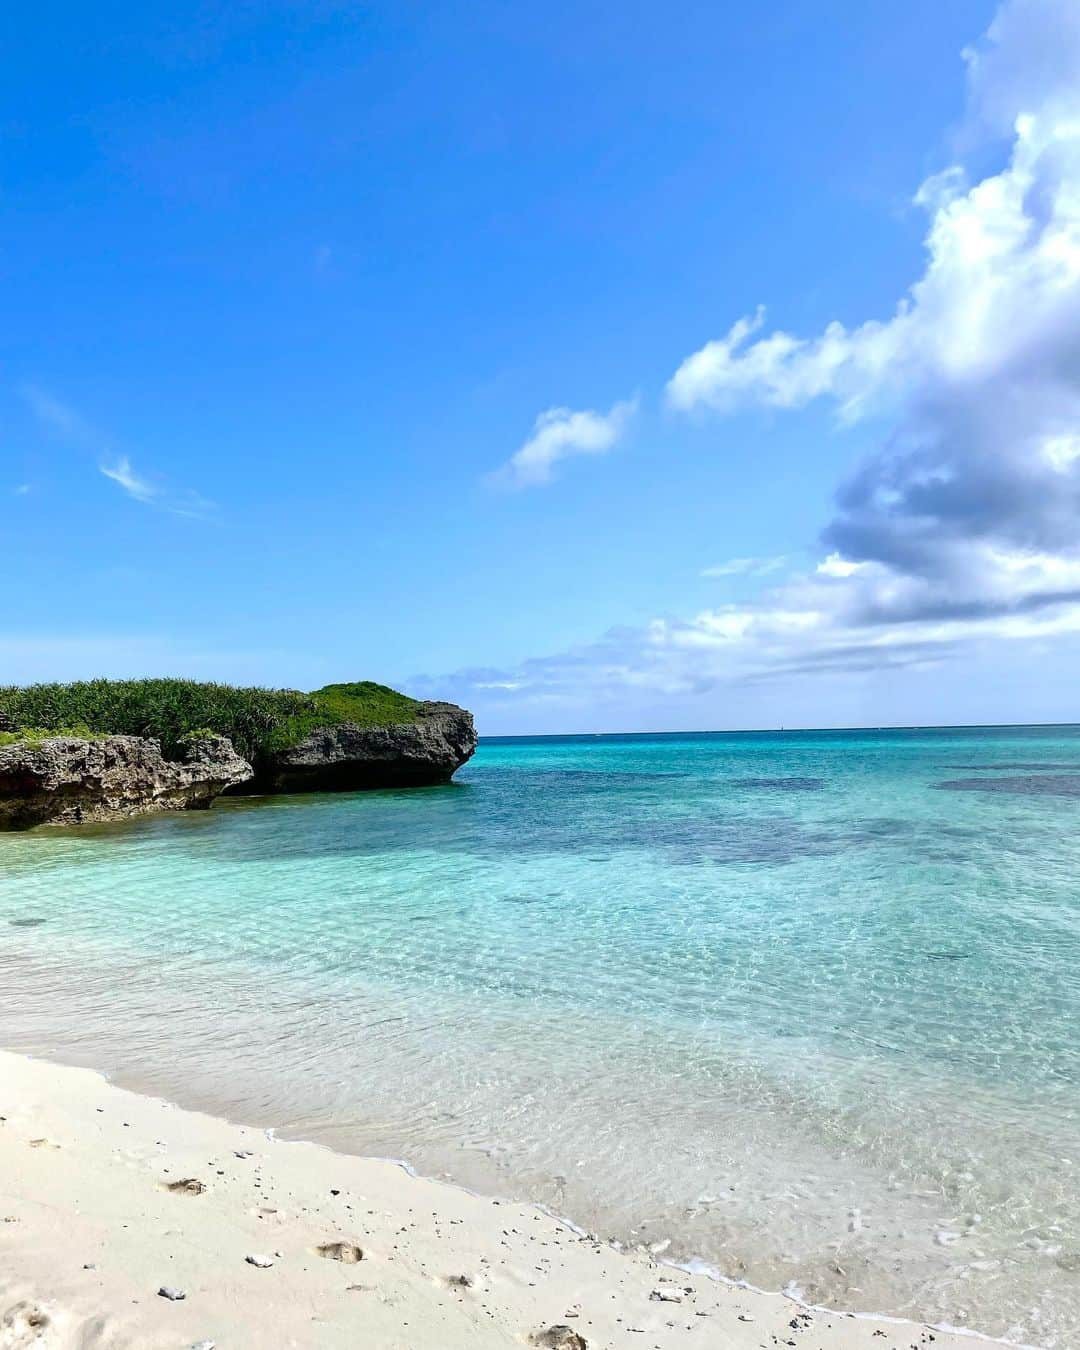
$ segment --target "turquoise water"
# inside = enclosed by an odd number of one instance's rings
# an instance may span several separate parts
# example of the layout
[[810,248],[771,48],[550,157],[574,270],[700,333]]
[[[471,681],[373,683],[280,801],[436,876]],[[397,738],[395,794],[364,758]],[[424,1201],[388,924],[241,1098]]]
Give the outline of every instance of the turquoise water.
[[1080,727],[541,739],[485,742],[453,786],[428,790],[219,802],[211,812],[0,838],[0,1043],[95,1066],[138,1088],[360,1152],[395,1155],[483,1190],[540,1200],[606,1237],[658,1246],[671,1259],[699,1258],[726,1274],[848,1308],[917,1315],[1058,1348],[1080,1343]]

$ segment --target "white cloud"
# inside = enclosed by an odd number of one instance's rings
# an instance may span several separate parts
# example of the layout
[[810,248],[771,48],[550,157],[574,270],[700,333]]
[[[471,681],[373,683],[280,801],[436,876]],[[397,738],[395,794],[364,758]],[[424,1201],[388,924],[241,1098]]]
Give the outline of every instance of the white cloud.
[[[594,718],[605,708],[624,709],[636,699],[657,708],[700,700],[723,713],[734,688],[784,686],[798,709],[813,706],[816,677],[833,687],[840,681],[891,672],[924,670],[971,655],[988,641],[1011,644],[1080,634],[1080,562],[1036,554],[987,552],[982,560],[983,602],[975,604],[962,597],[952,604],[924,579],[903,576],[883,563],[865,562],[848,572],[840,559],[826,559],[814,572],[791,579],[751,602],[710,607],[688,618],[663,617],[637,628],[612,630],[597,641],[501,670],[461,671],[447,677],[411,681],[412,693],[454,698],[500,720],[513,710],[563,709],[564,719]],[[1045,607],[1026,605],[1028,597],[1046,588],[1070,592],[1073,599]],[[698,713],[700,726],[710,714]]]
[[605,454],[616,445],[637,409],[639,400],[635,399],[614,404],[606,415],[590,410],[577,411],[560,407],[547,410],[537,417],[531,436],[493,477],[495,481],[510,487],[523,487],[550,482],[553,465],[570,456]]
[[703,578],[720,578],[739,575],[748,576],[763,576],[777,571],[784,567],[788,561],[787,555],[766,557],[739,557],[703,569],[700,574]]
[[[591,645],[483,675],[490,689],[502,680],[507,700],[616,700],[646,688],[662,699],[789,676],[837,675],[927,666],[991,641],[1008,644],[1080,634],[1080,7],[1072,0],[1006,0],[983,42],[968,54],[971,128],[1009,128],[1008,155],[999,169],[974,182],[958,164],[928,178],[914,198],[928,215],[925,270],[889,316],[849,327],[834,321],[809,338],[765,329],[764,309],[742,318],[682,362],[666,388],[675,409],[726,412],[752,406],[792,409],[829,399],[842,421],[871,420],[882,427],[881,446],[840,489],[815,570],[789,578],[749,602],[711,608],[689,619],[665,617],[634,630],[615,630]],[[740,558],[708,570],[711,575],[754,575],[758,559]],[[474,677],[463,671],[449,685],[467,698]]]
[[[106,439],[77,412],[52,394],[36,385],[22,385],[20,392],[41,424],[71,444],[97,455],[99,472],[122,488],[133,499],[184,518],[205,519],[217,509],[215,504],[192,489],[172,489],[161,486],[136,473],[128,455],[115,453]],[[31,491],[28,483],[15,490],[20,493]]]
[[[722,413],[752,405],[796,409],[816,399],[829,399],[844,421],[875,418],[888,427],[881,449],[840,489],[837,514],[824,532],[831,573],[869,560],[929,583],[944,597],[979,605],[998,595],[990,554],[1080,557],[1080,25],[1077,6],[1053,0],[1008,0],[984,40],[969,56],[973,123],[999,122],[1006,108],[1012,121],[1011,155],[1001,170],[971,184],[959,164],[933,175],[914,196],[929,214],[926,269],[889,317],[849,328],[833,321],[817,337],[765,331],[761,309],[685,359],[668,384],[668,400],[678,409],[708,408]],[[1001,603],[1054,603],[1055,571],[1023,569],[1033,585],[1029,597],[1008,596]]]
[[1080,455],[1080,434],[1049,435],[1042,441],[1041,454],[1051,468],[1060,473],[1068,473]]
[[99,472],[122,488],[129,496],[140,503],[158,508],[176,516],[189,519],[207,519],[217,510],[216,504],[193,490],[168,491],[135,472],[128,456],[120,456],[112,460],[99,463]]
[[745,402],[759,402],[786,408],[796,407],[824,394],[833,392],[851,379],[855,368],[873,363],[880,365],[889,360],[888,341],[882,341],[882,324],[867,325],[857,334],[849,334],[840,323],[831,323],[819,339],[806,340],[778,331],[747,345],[748,339],[764,325],[765,313],[763,306],[753,316],[738,319],[723,338],[710,342],[684,361],[667,386],[669,403],[683,412],[703,405],[727,413]]
[[834,399],[846,419],[907,406],[915,399],[936,394],[960,398],[1004,375],[1037,375],[1027,363],[1050,340],[1075,333],[1080,273],[1080,207],[1076,188],[1080,169],[1080,97],[1074,116],[1024,114],[1018,117],[1012,159],[1005,169],[962,192],[959,168],[934,177],[917,192],[915,200],[933,211],[926,239],[928,268],[887,321],[871,320],[853,329],[832,321],[818,337],[806,339],[779,330],[748,343],[764,323],[764,311],[735,323],[724,338],[710,342],[685,360],[668,383],[668,398],[677,409],[707,407],[724,412],[749,403],[794,409],[822,396]]
[[103,475],[116,483],[126,492],[136,500],[145,503],[152,503],[159,495],[158,489],[146,480],[135,474],[128,458],[123,456],[110,463],[101,463],[98,468]]
[[853,562],[844,558],[838,552],[833,552],[817,565],[816,571],[819,575],[843,578],[847,578],[855,574],[864,564]]
[[1038,108],[1053,114],[1074,112],[1077,96],[1077,73],[1080,68],[1080,9],[1073,0],[1008,0],[998,10],[984,38],[963,53],[968,69],[971,114],[975,132],[982,126],[1007,134],[1018,114]]

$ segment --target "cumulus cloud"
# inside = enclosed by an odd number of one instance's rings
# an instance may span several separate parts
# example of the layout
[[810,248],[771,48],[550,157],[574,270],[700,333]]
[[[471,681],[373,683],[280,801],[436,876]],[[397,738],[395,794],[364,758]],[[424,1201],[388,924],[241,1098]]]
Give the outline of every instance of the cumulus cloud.
[[[1012,0],[1002,8],[984,42],[968,56],[975,112],[1000,118],[1007,104],[1014,120],[1011,153],[1002,170],[971,184],[957,165],[924,182],[914,199],[929,215],[926,270],[889,317],[849,329],[835,321],[816,337],[764,331],[762,310],[685,359],[667,386],[672,406],[726,412],[745,405],[797,408],[817,399],[830,399],[843,421],[876,420],[884,425],[881,447],[841,489],[822,543],[841,560],[876,563],[900,577],[922,580],[928,605],[939,606],[940,596],[1004,608],[1068,599],[1070,570],[1080,541],[1080,34],[1076,8],[1045,0]],[[1003,557],[1017,563],[1009,577],[1027,579],[1029,589],[999,585]]]
[[845,398],[849,414],[856,413],[868,377],[888,366],[892,345],[882,324],[868,324],[851,334],[839,323],[831,323],[820,337],[807,341],[779,330],[749,343],[749,339],[765,324],[765,310],[761,306],[753,316],[738,319],[723,338],[711,341],[684,361],[670,381],[667,390],[669,404],[682,411],[704,406],[727,413],[744,403],[755,402],[794,409],[821,395],[832,393]]
[[982,126],[998,132],[1010,132],[1016,115],[1037,108],[1052,114],[1075,115],[1077,75],[1080,70],[1080,10],[1073,0],[1009,0],[999,8],[984,38],[962,53],[968,67],[969,101],[974,133]]
[[[913,200],[927,214],[925,269],[890,315],[850,327],[835,321],[809,337],[767,329],[764,309],[743,317],[683,361],[666,386],[671,407],[722,414],[752,406],[796,410],[814,401],[829,401],[842,422],[863,422],[877,430],[878,448],[839,489],[815,568],[763,591],[752,601],[610,633],[593,645],[486,675],[487,685],[515,698],[557,699],[588,688],[596,696],[648,687],[665,696],[790,674],[893,669],[934,663],[984,641],[1027,641],[1080,631],[1080,10],[1072,0],[1005,0],[985,38],[965,54],[969,76],[971,132],[1009,128],[1000,168],[973,182],[961,164],[948,166],[919,186]],[[736,559],[708,570],[713,575],[754,574],[757,559]]]
[[852,576],[866,565],[843,558],[838,552],[830,554],[817,565],[816,571],[818,575],[845,578]]
[[555,463],[572,456],[606,454],[617,444],[637,409],[638,401],[634,399],[614,404],[606,414],[590,410],[576,411],[562,407],[548,409],[537,417],[531,436],[492,477],[495,481],[505,486],[518,488],[550,482]]

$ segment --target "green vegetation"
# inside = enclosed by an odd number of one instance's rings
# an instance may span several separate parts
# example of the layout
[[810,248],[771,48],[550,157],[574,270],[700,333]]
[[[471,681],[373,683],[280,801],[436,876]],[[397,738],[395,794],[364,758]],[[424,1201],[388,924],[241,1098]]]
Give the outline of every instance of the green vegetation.
[[51,728],[35,727],[23,729],[18,731],[0,732],[0,748],[18,743],[39,743],[45,740],[61,736],[90,740],[102,739],[107,733],[93,731],[83,723],[74,725]]
[[41,684],[30,686],[0,686],[0,744],[58,734],[94,735],[125,734],[157,738],[166,757],[180,755],[182,740],[192,735],[220,734],[228,736],[240,754],[255,763],[268,754],[295,744],[316,728],[351,721],[363,726],[381,726],[413,720],[418,702],[388,687],[368,681],[334,685],[309,693],[282,689],[247,688],[177,679],[146,679],[142,680],[96,680],[65,684]]

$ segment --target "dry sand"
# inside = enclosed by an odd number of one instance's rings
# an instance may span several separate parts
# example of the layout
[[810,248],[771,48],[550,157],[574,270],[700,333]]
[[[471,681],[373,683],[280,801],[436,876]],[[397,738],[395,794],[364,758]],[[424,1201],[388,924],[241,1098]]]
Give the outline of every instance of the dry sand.
[[975,1350],[977,1339],[922,1327],[807,1310],[787,1298],[741,1289],[663,1266],[646,1252],[621,1253],[523,1204],[481,1198],[444,1184],[412,1177],[393,1163],[341,1155],[311,1144],[275,1141],[263,1133],[116,1088],[93,1072],[0,1054],[0,1350],[217,1347],[222,1350],[348,1347],[352,1350],[445,1350],[545,1346],[566,1350],[775,1350],[855,1350]]

